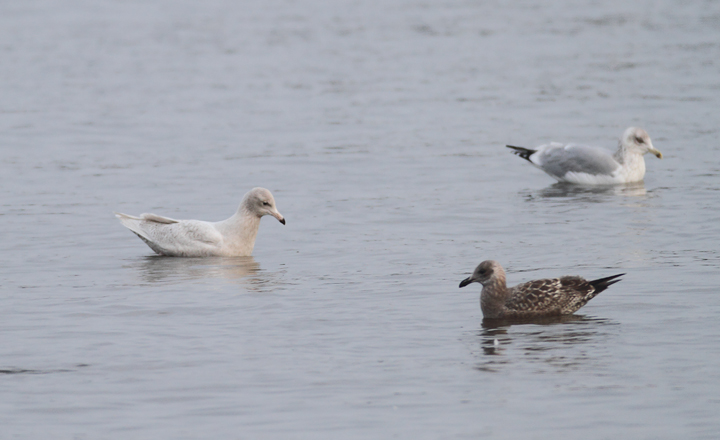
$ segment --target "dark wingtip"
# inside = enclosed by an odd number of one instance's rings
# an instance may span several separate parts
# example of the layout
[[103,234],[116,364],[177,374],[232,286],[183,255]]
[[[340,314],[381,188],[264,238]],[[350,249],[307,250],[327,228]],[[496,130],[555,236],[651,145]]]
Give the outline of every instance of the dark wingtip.
[[616,279],[627,274],[623,273],[619,274],[590,281],[589,283],[595,288],[596,294],[603,291],[613,284],[614,284],[622,280],[620,279]]
[[467,278],[460,282],[459,287],[460,288],[464,287],[471,283],[473,283],[472,282],[469,276],[468,278]]
[[[626,275],[626,273],[620,273],[622,274],[618,274],[598,279],[591,281],[591,283],[604,283],[613,280],[622,276]],[[622,280],[616,280],[613,282],[618,282]]]
[[512,153],[513,153],[526,160],[532,163],[533,162],[529,159],[531,155],[537,152],[537,150],[530,149],[522,147],[514,146],[510,145],[506,145],[506,147],[512,149]]

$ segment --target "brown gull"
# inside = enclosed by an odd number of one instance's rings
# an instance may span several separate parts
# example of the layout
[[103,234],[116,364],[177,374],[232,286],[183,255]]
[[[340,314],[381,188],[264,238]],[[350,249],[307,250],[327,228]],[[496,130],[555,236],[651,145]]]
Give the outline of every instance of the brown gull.
[[493,319],[517,319],[556,316],[571,314],[578,310],[599,293],[620,280],[614,279],[626,274],[620,274],[590,281],[578,276],[564,276],[559,278],[535,280],[521,284],[511,288],[507,288],[505,272],[499,263],[490,259],[479,264],[472,275],[461,282],[459,286],[461,288],[473,282],[477,282],[483,285],[480,302],[484,318]]
[[261,218],[265,215],[270,215],[276,218],[284,225],[286,220],[277,210],[273,196],[269,190],[262,188],[254,188],[245,195],[237,211],[232,217],[220,222],[209,222],[197,220],[177,220],[153,214],[142,214],[138,217],[120,213],[114,213],[122,224],[136,234],[154,251],[160,255],[182,257],[228,256],[250,256],[253,250]]
[[651,153],[662,159],[662,153],[653,147],[652,142],[647,132],[640,128],[630,127],[625,130],[620,140],[617,151],[613,153],[608,150],[601,148],[575,144],[563,144],[555,142],[539,146],[535,149],[506,145],[515,154],[525,159],[560,182],[589,185],[602,185],[637,182],[642,181],[645,174],[645,163],[643,155],[647,153]]

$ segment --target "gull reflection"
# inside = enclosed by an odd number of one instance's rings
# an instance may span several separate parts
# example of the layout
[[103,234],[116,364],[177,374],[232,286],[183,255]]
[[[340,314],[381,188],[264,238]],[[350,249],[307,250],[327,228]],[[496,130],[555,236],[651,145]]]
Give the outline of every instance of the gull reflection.
[[532,363],[562,371],[572,369],[591,361],[594,357],[587,351],[586,346],[607,336],[607,326],[616,324],[607,319],[590,317],[583,315],[562,315],[564,316],[536,318],[529,320],[483,320],[481,328],[477,335],[483,360],[476,368],[482,371],[499,371],[505,366],[515,362]]
[[148,256],[126,267],[137,270],[141,278],[148,283],[172,283],[211,278],[218,278],[240,283],[252,290],[262,290],[266,287],[277,284],[277,274],[269,273],[262,270],[252,256],[244,257],[216,257],[194,258],[174,258],[159,256]]
[[604,201],[604,197],[624,196],[629,197],[638,197],[645,196],[647,193],[643,181],[625,184],[594,186],[587,186],[575,185],[561,182],[557,182],[544,189],[537,191],[522,191],[521,194],[525,197],[527,201],[533,201],[537,199],[544,199],[553,198],[557,199],[566,198],[594,202],[600,202]]

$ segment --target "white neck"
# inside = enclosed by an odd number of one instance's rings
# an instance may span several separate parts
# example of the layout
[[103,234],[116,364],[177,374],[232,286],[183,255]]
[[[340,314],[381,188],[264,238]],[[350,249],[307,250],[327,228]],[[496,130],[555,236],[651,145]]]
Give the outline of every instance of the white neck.
[[639,181],[643,179],[645,174],[645,162],[642,154],[628,149],[621,144],[616,152],[613,156],[620,163],[622,167],[620,171],[625,177],[625,181],[631,182],[635,181]]
[[238,210],[235,215],[226,220],[217,223],[216,227],[223,235],[224,239],[223,246],[228,254],[233,255],[243,255],[248,256],[252,254],[260,223],[260,217],[246,210],[241,206]]

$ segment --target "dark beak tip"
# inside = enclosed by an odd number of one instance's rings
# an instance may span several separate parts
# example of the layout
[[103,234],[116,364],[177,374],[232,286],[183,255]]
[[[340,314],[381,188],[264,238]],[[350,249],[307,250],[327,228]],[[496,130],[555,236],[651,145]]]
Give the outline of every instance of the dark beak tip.
[[464,287],[471,283],[470,279],[468,278],[460,282],[459,287],[460,288]]
[[278,221],[284,225],[286,224],[286,220],[284,218]]

